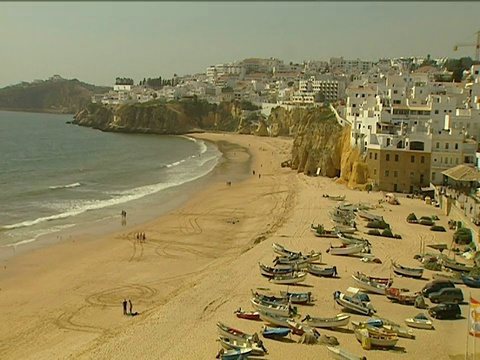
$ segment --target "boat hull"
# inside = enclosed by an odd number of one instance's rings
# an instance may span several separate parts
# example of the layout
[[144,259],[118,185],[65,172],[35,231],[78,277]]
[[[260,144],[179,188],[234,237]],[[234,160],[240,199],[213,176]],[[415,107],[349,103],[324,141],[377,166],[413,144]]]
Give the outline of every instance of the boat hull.
[[383,284],[376,283],[370,280],[362,278],[363,277],[357,277],[356,275],[352,275],[354,282],[357,287],[372,293],[380,294],[381,295],[385,295],[387,286]]
[[331,328],[347,326],[349,323],[350,319],[350,315],[346,314],[340,314],[333,318],[310,318],[306,320],[307,325],[311,327],[322,328]]

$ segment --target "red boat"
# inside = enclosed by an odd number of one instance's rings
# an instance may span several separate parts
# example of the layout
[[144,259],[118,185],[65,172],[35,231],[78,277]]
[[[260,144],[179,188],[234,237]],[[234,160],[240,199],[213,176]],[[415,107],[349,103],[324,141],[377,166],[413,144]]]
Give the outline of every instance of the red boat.
[[260,320],[260,316],[258,312],[246,311],[245,311],[241,308],[235,311],[235,313],[238,318],[241,318],[251,320]]

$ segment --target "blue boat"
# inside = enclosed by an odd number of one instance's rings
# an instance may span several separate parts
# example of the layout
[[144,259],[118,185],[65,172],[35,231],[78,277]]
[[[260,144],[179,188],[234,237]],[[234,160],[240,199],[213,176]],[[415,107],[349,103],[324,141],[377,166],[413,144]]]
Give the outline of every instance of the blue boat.
[[266,338],[279,338],[284,337],[289,334],[290,334],[291,330],[290,328],[281,328],[283,327],[275,328],[267,328],[265,325],[261,333]]
[[469,287],[476,288],[480,288],[480,277],[475,277],[462,275],[462,279],[463,283]]
[[233,349],[220,351],[218,355],[217,354],[217,359],[228,360],[233,360],[248,359],[248,356],[252,353],[252,349],[248,348],[244,349]]

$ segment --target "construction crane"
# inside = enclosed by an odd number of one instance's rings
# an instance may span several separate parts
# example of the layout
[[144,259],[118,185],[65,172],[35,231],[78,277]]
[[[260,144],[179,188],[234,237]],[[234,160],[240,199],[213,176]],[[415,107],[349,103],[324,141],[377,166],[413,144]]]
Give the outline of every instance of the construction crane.
[[479,61],[480,55],[480,31],[477,31],[475,34],[477,35],[477,39],[476,43],[466,43],[456,44],[453,49],[453,51],[457,51],[459,47],[473,46],[476,48],[475,55],[475,61]]

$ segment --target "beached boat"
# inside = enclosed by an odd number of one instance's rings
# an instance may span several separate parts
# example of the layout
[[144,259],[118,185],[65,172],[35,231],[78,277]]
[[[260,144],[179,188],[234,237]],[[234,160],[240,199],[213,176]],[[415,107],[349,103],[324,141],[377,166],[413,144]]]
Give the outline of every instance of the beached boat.
[[312,327],[325,328],[333,328],[338,327],[347,326],[350,320],[350,315],[348,314],[341,313],[331,318],[325,318],[311,317],[307,314],[305,318],[301,321],[304,322],[306,321],[307,325]]
[[365,220],[372,221],[377,221],[381,222],[385,220],[384,219],[383,216],[376,215],[371,213],[364,210],[358,210],[357,213],[358,216]]
[[445,258],[442,259],[443,266],[450,269],[457,271],[464,272],[469,272],[471,271],[476,267],[468,265],[460,263],[456,261],[445,257]]
[[337,215],[335,215],[330,212],[330,218],[333,222],[342,224],[346,224],[350,225],[354,223],[355,222],[355,218],[353,217]]
[[346,197],[346,195],[343,195],[331,196],[327,194],[324,194],[323,197],[329,199],[329,200],[338,201],[344,201]]
[[251,311],[247,311],[243,310],[241,307],[234,312],[238,318],[241,318],[251,320],[260,320],[260,315],[257,311],[253,312]]
[[248,359],[249,355],[251,355],[253,349],[249,348],[239,349],[232,349],[226,350],[222,348],[217,356],[217,358],[221,359],[222,360],[241,360]]
[[330,230],[325,229],[324,226],[319,224],[320,225],[315,226],[312,224],[310,228],[313,234],[318,237],[335,238],[337,237],[337,231],[336,229]]
[[354,354],[348,352],[338,347],[334,347],[328,345],[326,346],[333,358],[337,360],[367,360],[367,358],[363,356],[358,356]]
[[281,267],[283,268],[277,267],[272,267],[259,263],[259,266],[261,274],[262,275],[269,278],[278,275],[284,275],[291,274],[295,271],[293,267]]
[[349,219],[337,217],[334,218],[330,217],[332,222],[334,226],[341,225],[345,226],[352,227],[356,228],[356,223],[354,219]]
[[381,328],[376,328],[372,326],[368,326],[355,328],[354,332],[356,337],[358,341],[365,345],[366,349],[371,346],[376,347],[387,348],[394,347],[397,343],[399,339],[397,333]]
[[329,277],[333,277],[338,275],[336,266],[330,267],[323,267],[309,263],[307,266],[307,271],[311,274],[316,276]]
[[342,218],[353,219],[355,218],[355,214],[353,211],[347,210],[343,210],[336,208],[330,211],[329,212],[330,216],[333,217],[338,217]]
[[282,256],[288,257],[293,256],[299,256],[299,252],[295,252],[293,251],[287,250],[284,246],[277,243],[273,243],[272,245],[274,252]]
[[391,283],[386,284],[377,282],[369,277],[361,273],[358,272],[352,275],[352,277],[354,280],[355,286],[366,291],[383,295],[385,295],[386,290],[390,285]]
[[457,276],[456,274],[450,275],[449,275],[442,273],[436,273],[431,277],[436,280],[448,280],[455,284],[464,284],[463,280],[462,280],[461,276]]
[[421,313],[419,313],[414,317],[405,319],[405,321],[406,325],[414,328],[423,329],[434,329],[433,323],[432,322],[425,314]]
[[406,305],[414,305],[416,299],[419,295],[419,293],[417,292],[404,291],[401,289],[396,288],[392,287],[390,287],[386,289],[386,294],[385,294],[388,299],[394,302],[397,302]]
[[297,322],[294,320],[287,320],[287,322],[289,326],[293,333],[298,335],[302,335],[306,333],[314,336],[318,336],[320,335],[316,329],[311,327],[307,325],[301,324]]
[[296,272],[292,274],[282,275],[277,275],[270,278],[269,279],[270,282],[277,284],[294,284],[298,283],[303,282],[306,280],[307,274],[306,272]]
[[294,293],[282,291],[280,291],[280,294],[284,297],[288,299],[291,303],[296,304],[307,304],[311,302],[312,300],[312,293],[310,292]]
[[227,338],[233,339],[237,339],[245,341],[254,341],[254,339],[253,335],[249,334],[247,334],[241,331],[231,327],[221,322],[217,322],[217,329],[220,335]]
[[259,310],[260,319],[270,324],[282,327],[289,327],[287,320],[293,320],[293,318],[289,317],[282,316],[270,313],[265,311]]
[[233,349],[240,350],[251,349],[251,354],[254,355],[262,356],[268,353],[262,344],[254,342],[231,339],[226,337],[220,336],[218,340],[222,346],[226,349]]
[[399,264],[392,260],[392,263],[393,271],[397,274],[404,276],[415,278],[422,278],[424,270],[423,268],[412,268],[403,266]]
[[335,224],[334,227],[335,230],[344,234],[352,234],[356,232],[357,230],[356,226],[351,226],[340,224]]
[[330,245],[329,249],[327,249],[327,253],[329,253],[332,255],[350,255],[357,254],[363,252],[365,248],[365,244],[361,243],[357,243],[355,244],[348,245],[334,246]]
[[270,295],[262,294],[252,290],[252,295],[258,299],[262,302],[277,305],[286,305],[289,303],[289,299],[285,296],[278,297],[273,295]]
[[480,288],[480,277],[476,276],[478,277],[468,276],[462,275],[462,279],[463,283],[469,287],[476,288]]
[[281,327],[277,328],[268,328],[268,327],[264,325],[261,331],[261,333],[265,338],[276,339],[284,337],[291,333],[291,329],[289,328],[285,328]]
[[252,304],[255,309],[260,310],[273,314],[287,317],[291,315],[296,313],[296,308],[292,307],[288,304],[275,304],[262,302],[262,301],[255,297],[250,300]]
[[349,245],[361,243],[368,246],[371,246],[371,244],[368,239],[356,237],[351,235],[339,232],[338,235],[338,237],[342,243],[342,244],[347,245]]
[[[392,331],[396,333],[398,337],[406,338],[411,339],[415,339],[415,336],[412,330],[405,328],[399,327],[401,326],[387,319],[376,317],[375,318],[371,318],[366,321],[365,320],[365,324],[377,327],[381,327],[389,331]],[[358,326],[358,324],[352,321],[353,327]]]
[[334,294],[334,300],[340,305],[344,308],[352,312],[368,316],[374,314],[376,311],[370,301],[367,294],[361,294],[359,289],[350,287],[345,294],[337,290]]

